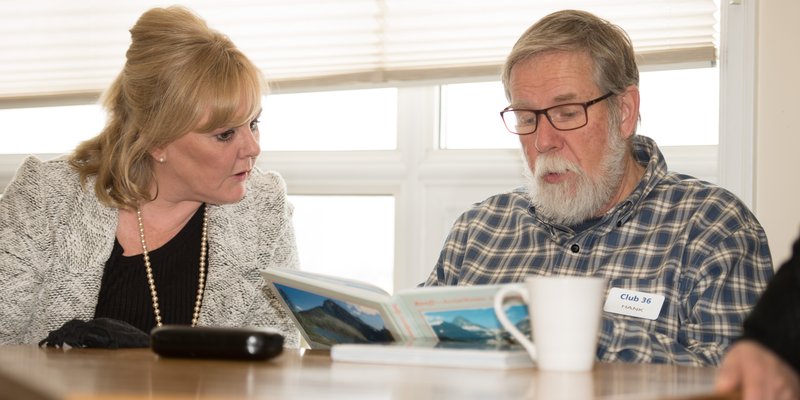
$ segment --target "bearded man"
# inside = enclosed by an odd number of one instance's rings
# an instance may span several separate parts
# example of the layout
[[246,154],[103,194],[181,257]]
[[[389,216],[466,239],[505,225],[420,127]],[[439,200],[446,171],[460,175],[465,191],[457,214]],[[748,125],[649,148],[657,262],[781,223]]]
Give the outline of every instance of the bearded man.
[[607,301],[624,296],[653,299],[646,307],[631,307],[626,311],[605,307],[596,358],[601,361],[647,362],[692,365],[717,365],[731,342],[740,335],[742,324],[774,272],[766,236],[757,219],[735,195],[715,185],[667,170],[664,158],[653,140],[635,134],[639,118],[638,70],[631,41],[622,29],[585,11],[559,11],[543,18],[526,31],[514,46],[504,66],[503,81],[510,106],[500,112],[508,130],[519,136],[527,167],[528,185],[512,192],[492,196],[461,215],[452,228],[435,267],[424,285],[464,285],[518,282],[530,275],[604,276],[608,282]]

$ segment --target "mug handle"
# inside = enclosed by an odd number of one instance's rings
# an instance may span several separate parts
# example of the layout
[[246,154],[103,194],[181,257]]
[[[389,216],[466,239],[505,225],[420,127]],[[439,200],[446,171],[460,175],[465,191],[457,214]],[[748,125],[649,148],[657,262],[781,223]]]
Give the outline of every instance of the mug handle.
[[503,308],[506,298],[513,294],[520,296],[524,301],[526,305],[529,304],[529,295],[526,287],[518,285],[512,285],[501,288],[495,295],[494,300],[494,310],[499,322],[527,351],[535,362],[537,353],[533,342],[526,337],[522,332],[518,330],[508,318]]

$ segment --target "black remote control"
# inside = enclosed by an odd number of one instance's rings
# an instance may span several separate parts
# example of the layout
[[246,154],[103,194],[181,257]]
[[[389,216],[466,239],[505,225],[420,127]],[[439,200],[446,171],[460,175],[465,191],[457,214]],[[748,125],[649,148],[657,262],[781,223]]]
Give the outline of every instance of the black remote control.
[[203,327],[193,327],[182,325],[165,325],[152,329],[151,334],[151,348],[157,354],[164,357],[201,358],[243,360],[265,360],[273,358],[280,354],[283,348],[284,338],[280,333],[266,328]]

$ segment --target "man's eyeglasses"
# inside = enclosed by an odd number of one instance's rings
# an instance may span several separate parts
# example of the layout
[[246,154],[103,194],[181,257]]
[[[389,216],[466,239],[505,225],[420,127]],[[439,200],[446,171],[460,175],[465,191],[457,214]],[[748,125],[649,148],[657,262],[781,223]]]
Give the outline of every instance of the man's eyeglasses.
[[538,125],[540,115],[544,114],[553,127],[558,130],[563,131],[575,130],[588,124],[587,108],[609,97],[614,93],[610,92],[600,97],[583,103],[574,103],[562,104],[540,110],[524,109],[517,109],[510,107],[505,108],[500,114],[507,129],[512,133],[519,135],[527,135],[536,132]]

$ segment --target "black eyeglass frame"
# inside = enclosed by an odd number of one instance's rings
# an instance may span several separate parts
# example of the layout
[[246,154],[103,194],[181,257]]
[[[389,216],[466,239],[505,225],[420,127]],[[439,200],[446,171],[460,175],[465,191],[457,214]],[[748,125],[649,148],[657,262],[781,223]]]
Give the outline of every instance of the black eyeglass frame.
[[[561,131],[569,131],[579,129],[587,125],[588,123],[588,108],[593,105],[598,103],[610,97],[615,93],[609,92],[599,97],[582,103],[567,103],[555,105],[547,108],[538,110],[507,107],[500,112],[501,119],[503,120],[504,125],[508,131],[514,134],[522,136],[532,134],[536,132],[538,128],[538,124],[540,120],[540,115],[544,114],[554,129]],[[565,106],[577,106],[582,106],[584,110],[585,122],[581,125],[576,127],[565,129],[558,128],[553,122],[548,112],[553,109]],[[514,132],[507,124],[504,116],[505,113],[512,111],[525,111],[535,113],[536,121],[533,129],[531,132],[523,133]]]

